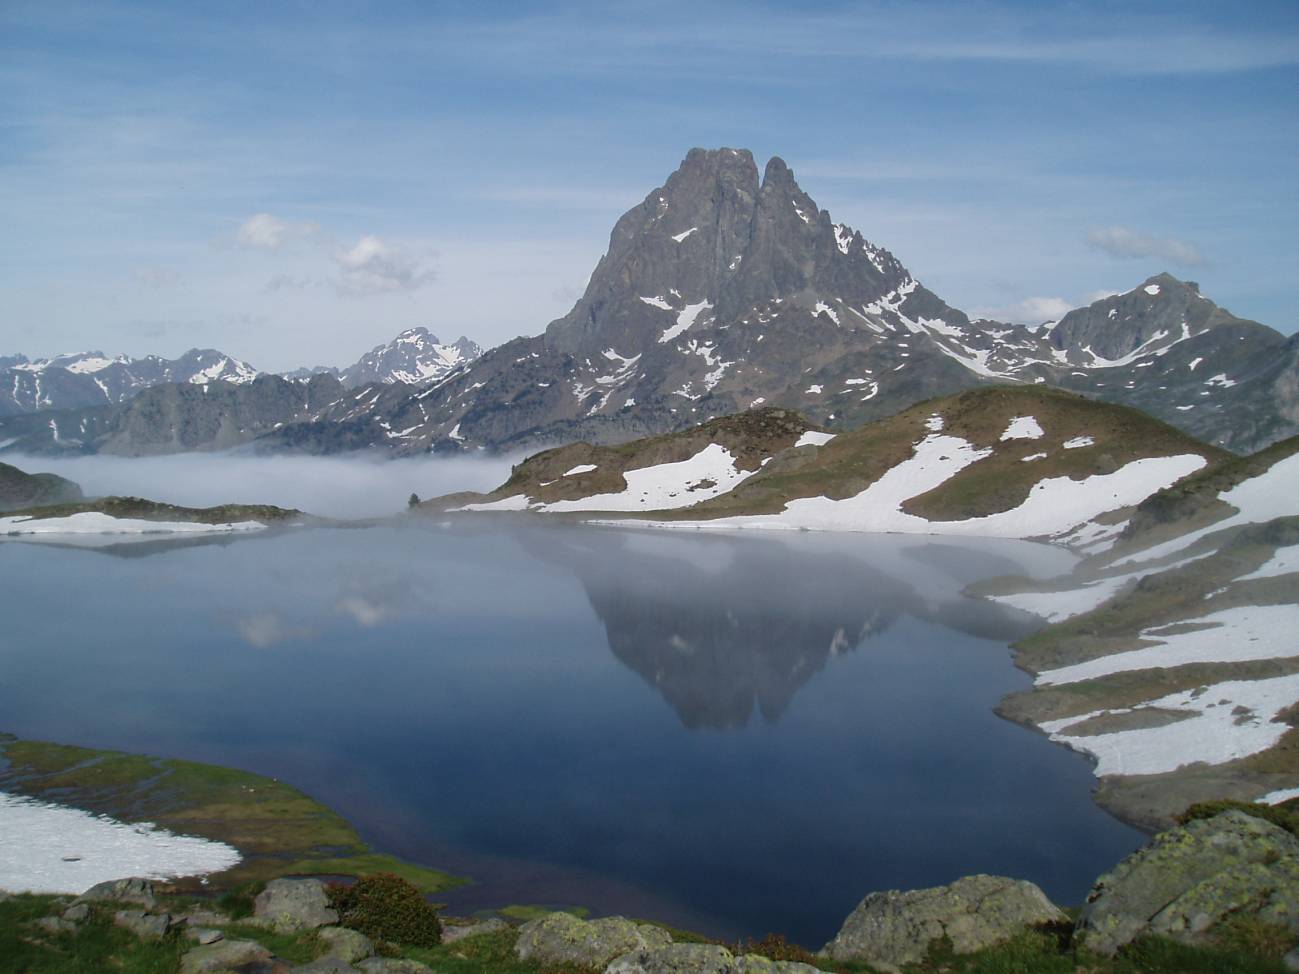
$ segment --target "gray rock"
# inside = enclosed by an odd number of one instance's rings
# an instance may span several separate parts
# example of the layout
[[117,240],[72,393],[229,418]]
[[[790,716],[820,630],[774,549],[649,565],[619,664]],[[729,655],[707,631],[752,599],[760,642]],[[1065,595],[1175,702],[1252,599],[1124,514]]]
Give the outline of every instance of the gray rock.
[[114,924],[129,931],[142,940],[158,940],[164,937],[171,924],[171,917],[166,914],[153,914],[135,910],[124,910],[114,913]]
[[198,947],[184,954],[181,959],[180,974],[226,974],[230,972],[271,971],[273,959],[270,951],[254,941],[223,940],[212,944]]
[[55,934],[72,933],[77,930],[77,924],[59,917],[50,916],[40,918],[36,921],[36,925],[47,932]]
[[62,914],[62,918],[74,923],[81,923],[89,917],[90,913],[90,908],[89,904],[82,902],[78,902],[64,910]]
[[150,910],[157,902],[152,882],[139,878],[129,878],[100,883],[85,891],[73,903],[92,902],[136,903]]
[[448,944],[469,938],[497,932],[509,929],[509,924],[498,918],[492,918],[481,922],[465,925],[451,925],[443,923],[441,940],[443,944]]
[[661,929],[645,924],[638,924],[621,917],[611,917],[590,921],[584,921],[570,914],[557,912],[530,921],[521,927],[515,950],[520,960],[534,960],[542,964],[568,964],[599,968],[624,955],[670,944],[671,936]]
[[327,956],[310,962],[306,964],[297,966],[291,969],[296,974],[357,974],[357,969],[345,960],[335,956]]
[[219,912],[207,910],[195,910],[180,916],[176,917],[176,922],[186,924],[190,926],[198,926],[217,927],[229,925],[233,922],[229,916]]
[[433,974],[431,968],[416,961],[404,959],[395,959],[372,957],[360,962],[357,966],[365,974]]
[[1296,947],[1287,953],[1282,959],[1283,966],[1288,970],[1293,971],[1299,971],[1299,947]]
[[822,974],[819,968],[804,963],[788,961],[774,961],[758,955],[746,955],[736,959],[732,968],[733,974]]
[[719,945],[682,943],[674,943],[663,946],[631,952],[614,960],[605,970],[605,974],[733,974],[735,958],[729,951]]
[[195,926],[188,926],[185,931],[185,937],[201,945],[216,943],[224,938],[224,932],[218,929]]
[[1112,955],[1118,948],[1145,933],[1159,934],[1188,944],[1202,941],[1227,917],[1252,917],[1299,932],[1299,839],[1273,824],[1233,809],[1211,819],[1195,821],[1162,833],[1096,881],[1077,924],[1078,940],[1092,951]]
[[836,961],[865,961],[885,971],[898,971],[902,965],[922,962],[930,945],[946,936],[957,953],[970,953],[1003,942],[1033,925],[1066,919],[1035,884],[1003,877],[975,875],[945,886],[905,892],[893,891],[869,893],[847,919],[839,932],[822,953]]
[[357,931],[342,927],[325,927],[318,930],[317,937],[327,946],[329,955],[340,958],[350,964],[374,955],[374,948],[370,939]]
[[254,918],[280,932],[288,932],[311,929],[338,923],[339,919],[338,913],[329,907],[324,884],[316,879],[277,879],[268,883],[266,889],[256,897],[254,905]]

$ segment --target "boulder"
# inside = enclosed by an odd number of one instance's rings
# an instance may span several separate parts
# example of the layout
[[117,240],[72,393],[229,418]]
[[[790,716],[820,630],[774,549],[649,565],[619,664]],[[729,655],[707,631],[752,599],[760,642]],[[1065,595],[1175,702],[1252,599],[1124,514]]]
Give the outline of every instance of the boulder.
[[1299,839],[1276,825],[1237,810],[1230,810],[1208,819],[1198,820],[1163,832],[1097,880],[1077,923],[1077,940],[1089,949],[1108,956],[1140,935],[1151,933],[1194,944],[1211,937],[1214,927],[1225,918],[1251,917],[1299,932]]
[[865,897],[821,953],[836,961],[864,961],[884,971],[896,972],[904,965],[923,962],[930,945],[946,936],[957,954],[971,953],[1002,942],[1035,925],[1066,919],[1035,884],[1003,877],[978,875],[962,878],[947,886],[903,892],[893,891],[871,893]]
[[614,960],[605,970],[605,974],[823,974],[817,968],[801,963],[789,961],[776,961],[757,955],[734,956],[725,948],[718,945],[674,943],[664,946],[635,951]]
[[171,917],[166,914],[152,914],[136,910],[121,910],[114,914],[114,924],[127,930],[142,940],[160,940],[165,936],[171,924]]
[[339,923],[338,913],[330,908],[324,884],[316,879],[276,879],[267,884],[265,890],[256,897],[254,903],[254,919],[280,932],[307,930]]
[[63,911],[62,918],[73,923],[79,923],[84,921],[90,916],[90,907],[88,903],[82,902],[77,902]]
[[443,921],[441,940],[442,944],[450,944],[464,939],[497,932],[509,929],[509,924],[498,918],[493,918],[477,923],[461,925],[450,925]]
[[293,974],[357,974],[357,969],[346,961],[336,956],[328,956],[315,960],[303,965],[292,967]]
[[180,974],[225,974],[233,972],[271,971],[274,964],[270,951],[254,941],[223,940],[212,944],[198,947],[185,953],[181,959]]
[[432,969],[421,963],[413,960],[372,957],[362,961],[355,965],[365,974],[433,974]]
[[77,924],[61,917],[51,916],[46,916],[35,921],[37,926],[48,933],[55,934],[72,933],[77,930]]
[[340,958],[350,964],[374,955],[374,948],[370,939],[360,932],[342,927],[324,927],[317,931],[317,938],[326,945],[328,956]]
[[186,938],[193,941],[198,944],[203,945],[215,943],[223,939],[224,933],[219,929],[194,926],[188,926],[184,934]]
[[527,922],[520,928],[515,950],[520,960],[534,960],[543,965],[572,965],[593,968],[602,968],[614,959],[634,952],[667,945],[673,941],[666,931],[648,924],[638,924],[622,917],[609,917],[587,922],[568,913],[556,912]]
[[90,902],[104,902],[135,903],[151,910],[157,902],[152,883],[148,879],[128,878],[99,883],[82,893],[73,903]]
[[227,915],[216,911],[199,909],[190,911],[176,917],[176,921],[190,926],[219,927],[229,925],[234,921]]

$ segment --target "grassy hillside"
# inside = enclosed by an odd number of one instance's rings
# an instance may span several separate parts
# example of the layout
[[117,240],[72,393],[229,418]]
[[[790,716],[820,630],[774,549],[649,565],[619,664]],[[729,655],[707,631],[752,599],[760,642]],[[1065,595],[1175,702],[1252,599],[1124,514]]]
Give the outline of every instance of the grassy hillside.
[[79,486],[71,481],[53,474],[45,473],[29,474],[9,464],[0,463],[0,510],[5,512],[35,505],[54,504],[81,500],[82,492]]
[[245,521],[257,521],[269,524],[302,517],[302,512],[295,509],[285,509],[269,505],[230,504],[204,508],[190,508],[133,497],[111,497],[25,508],[6,512],[10,516],[23,516],[38,519],[59,518],[81,513],[98,512],[114,517],[170,522],[217,524]]

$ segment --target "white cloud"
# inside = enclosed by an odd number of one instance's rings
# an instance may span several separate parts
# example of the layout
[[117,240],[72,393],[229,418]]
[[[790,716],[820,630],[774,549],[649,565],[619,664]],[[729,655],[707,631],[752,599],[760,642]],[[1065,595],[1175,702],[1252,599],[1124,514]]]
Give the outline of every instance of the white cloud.
[[336,252],[335,259],[341,274],[339,288],[346,293],[363,294],[415,290],[430,282],[435,272],[417,257],[372,235],[367,235],[360,238],[354,247]]
[[1174,239],[1161,239],[1136,232],[1122,225],[1091,229],[1087,235],[1087,242],[1092,248],[1122,259],[1158,258],[1184,266],[1201,266],[1207,261],[1193,243]]
[[1048,321],[1055,321],[1074,308],[1073,304],[1061,297],[1028,297],[1014,304],[999,307],[979,309],[971,316],[977,318],[988,318],[1006,322],[1036,325]]
[[264,291],[271,293],[288,290],[301,290],[313,286],[315,282],[310,278],[284,274],[278,274],[271,278],[264,287]]
[[1085,303],[1089,305],[1102,299],[1124,293],[1120,291],[1112,289],[1100,289],[1089,293],[1085,299]]
[[295,222],[283,220],[268,213],[258,213],[246,219],[239,227],[236,233],[237,243],[243,248],[261,250],[278,250],[285,244],[293,241],[309,239],[318,235],[320,231],[319,225],[310,221]]
[[287,624],[276,612],[265,612],[244,617],[236,620],[234,624],[237,631],[246,642],[257,648],[267,648],[286,641],[307,638],[313,635],[313,631],[308,627]]
[[158,290],[178,285],[181,281],[181,275],[173,269],[158,267],[145,267],[137,270],[134,274],[135,281],[146,288]]

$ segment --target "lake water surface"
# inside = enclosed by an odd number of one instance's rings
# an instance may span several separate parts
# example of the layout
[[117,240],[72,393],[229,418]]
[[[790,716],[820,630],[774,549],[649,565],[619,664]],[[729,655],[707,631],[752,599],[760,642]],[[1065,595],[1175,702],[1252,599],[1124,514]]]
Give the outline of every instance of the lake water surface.
[[456,911],[517,902],[572,904],[673,922],[719,936],[760,936],[771,929],[818,948],[867,891],[933,885],[979,871],[1032,879],[1061,903],[1079,903],[1093,878],[1139,844],[1142,837],[1095,807],[1087,761],[992,714],[999,697],[1030,682],[1011,666],[1007,643],[1028,630],[1025,618],[958,594],[976,578],[1013,572],[1054,575],[1068,557],[1038,545],[883,536],[750,537],[572,527],[486,518],[466,524],[303,529],[211,543],[148,542],[85,548],[1,542],[0,729],[27,737],[233,765],[289,781],[346,815],[381,850],[472,876],[476,884],[444,895]]

